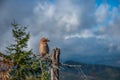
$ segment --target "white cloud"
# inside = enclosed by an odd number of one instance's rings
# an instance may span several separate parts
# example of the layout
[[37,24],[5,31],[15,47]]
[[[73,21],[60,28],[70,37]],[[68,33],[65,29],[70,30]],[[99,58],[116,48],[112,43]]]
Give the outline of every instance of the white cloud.
[[107,38],[109,36],[105,35],[97,35],[91,30],[85,30],[80,33],[75,34],[71,35],[68,35],[64,37],[64,39],[77,38],[84,38],[85,39],[90,38],[103,39]]
[[34,9],[34,13],[38,15],[42,15],[38,13],[43,13],[43,16],[45,16],[49,18],[53,18],[53,17],[55,14],[55,6],[51,4],[45,3],[44,5],[40,3],[38,3],[36,7]]
[[68,14],[64,15],[60,18],[58,20],[58,24],[59,26],[63,26],[66,27],[66,31],[69,32],[76,29],[79,24],[78,18],[78,14],[77,16],[74,12],[73,14]]
[[65,1],[65,5],[62,4],[63,2],[60,1],[60,3],[52,4],[51,4],[47,2],[43,3],[39,3],[35,6],[33,11],[34,13],[32,17],[26,18],[26,23],[32,25],[30,26],[34,26],[37,28],[34,28],[30,27],[31,33],[32,31],[34,35],[35,34],[37,33],[37,34],[41,32],[42,34],[44,33],[48,35],[54,33],[53,36],[54,34],[54,38],[58,36],[61,37],[65,34],[67,34],[73,32],[78,31],[80,24],[80,20],[79,18],[81,14],[80,13],[81,9],[80,11],[80,7],[78,11],[78,7],[74,6],[76,4],[74,4],[69,1]]
[[105,22],[105,21],[109,15],[109,9],[108,11],[109,7],[107,4],[101,4],[96,10],[95,15],[98,23],[102,23]]

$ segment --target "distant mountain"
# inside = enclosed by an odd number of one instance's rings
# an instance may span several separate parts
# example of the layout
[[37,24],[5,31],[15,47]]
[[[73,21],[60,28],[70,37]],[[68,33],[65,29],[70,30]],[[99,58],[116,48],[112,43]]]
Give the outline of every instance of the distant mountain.
[[90,64],[86,64],[73,61],[66,61],[65,64],[77,65],[81,65],[81,68],[75,68],[65,67],[67,66],[62,67],[61,71],[60,72],[60,80],[120,80],[120,67],[116,67],[103,65]]
[[120,67],[120,52],[115,52],[113,53],[114,52],[111,53],[107,54],[109,53],[105,53],[91,54],[83,54],[75,56],[73,56],[69,59],[67,60],[73,60],[84,63],[89,64],[94,64],[107,65],[116,67]]

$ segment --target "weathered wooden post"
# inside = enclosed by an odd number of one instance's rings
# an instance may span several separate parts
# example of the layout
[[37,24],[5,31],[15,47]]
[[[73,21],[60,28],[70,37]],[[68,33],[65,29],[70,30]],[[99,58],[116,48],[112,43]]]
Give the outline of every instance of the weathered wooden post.
[[58,48],[54,49],[53,48],[53,52],[51,58],[52,62],[51,69],[51,80],[59,80],[59,62],[60,64],[59,60],[60,54],[60,49]]

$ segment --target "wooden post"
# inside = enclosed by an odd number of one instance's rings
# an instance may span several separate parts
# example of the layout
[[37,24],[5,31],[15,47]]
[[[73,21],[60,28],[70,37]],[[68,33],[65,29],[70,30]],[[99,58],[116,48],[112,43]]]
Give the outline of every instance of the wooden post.
[[59,80],[59,63],[60,49],[58,48],[54,49],[53,48],[53,52],[51,57],[52,61],[51,70],[51,80]]

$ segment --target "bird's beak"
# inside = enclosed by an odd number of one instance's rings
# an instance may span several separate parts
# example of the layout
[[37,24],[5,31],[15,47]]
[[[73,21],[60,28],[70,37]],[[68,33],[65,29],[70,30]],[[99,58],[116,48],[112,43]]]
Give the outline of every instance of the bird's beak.
[[47,42],[50,42],[50,40],[47,40]]

